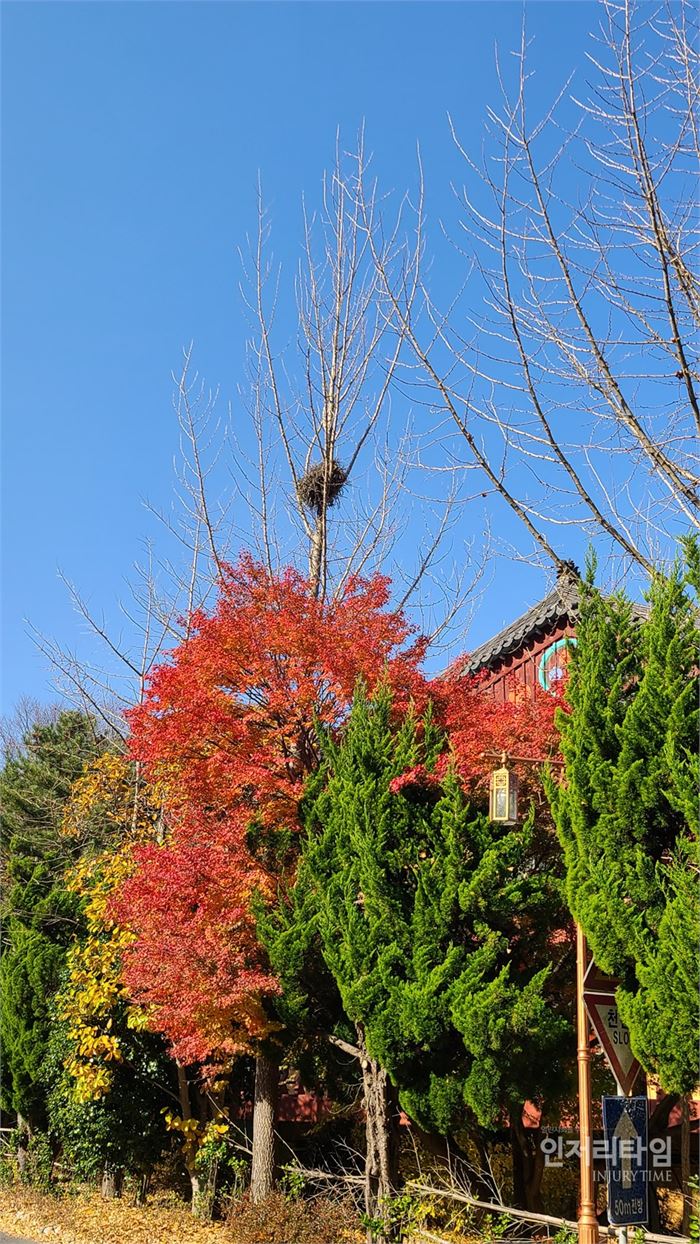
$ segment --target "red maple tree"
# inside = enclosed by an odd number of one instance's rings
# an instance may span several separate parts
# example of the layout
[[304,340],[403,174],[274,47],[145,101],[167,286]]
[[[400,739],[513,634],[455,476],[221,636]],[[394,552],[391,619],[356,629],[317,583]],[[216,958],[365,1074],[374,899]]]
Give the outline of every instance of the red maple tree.
[[495,699],[490,692],[486,675],[463,675],[458,672],[464,658],[452,670],[432,680],[429,689],[437,720],[445,731],[447,746],[430,771],[422,763],[395,777],[390,784],[391,791],[396,793],[408,787],[437,786],[450,766],[454,766],[466,791],[476,799],[483,798],[488,788],[490,772],[499,764],[499,758],[504,752],[519,775],[525,797],[535,797],[543,812],[541,772],[548,762],[559,763],[558,734],[555,724],[556,709],[566,706],[561,690],[553,693],[513,682],[510,697],[505,702]]
[[562,693],[546,691],[537,686],[525,686],[514,679],[506,701],[495,700],[489,690],[487,674],[460,675],[459,662],[431,684],[431,693],[439,704],[441,718],[448,735],[459,773],[468,785],[480,779],[494,767],[495,754],[505,750],[508,754],[540,762],[558,758],[558,733],[555,726],[555,711],[564,704]]
[[268,969],[256,937],[250,906],[251,888],[264,885],[264,877],[256,875],[254,863],[231,824],[220,822],[214,834],[206,819],[190,809],[186,822],[178,821],[165,845],[148,845],[135,850],[135,871],[123,884],[112,905],[114,916],[137,936],[123,953],[123,978],[132,998],[148,1009],[151,1025],[166,1036],[174,1055],[183,1064],[219,1065],[230,1057],[250,1049],[253,1041],[266,1035],[270,1027],[263,1000],[280,992],[277,981]]
[[548,761],[554,762],[554,773],[558,772],[559,738],[555,722],[557,709],[566,707],[563,687],[559,686],[555,692],[545,691],[538,686],[525,686],[513,678],[506,701],[495,699],[488,687],[488,674],[462,675],[459,670],[465,665],[462,659],[431,684],[431,693],[438,707],[440,718],[448,736],[452,761],[466,789],[478,799],[487,800],[490,772],[500,764],[499,755],[506,752],[520,781],[522,809],[534,803],[537,818],[543,829],[554,830],[542,781],[542,770]]
[[[427,698],[427,684],[419,669],[426,644],[414,638],[402,613],[389,610],[387,579],[350,580],[338,600],[317,601],[302,576],[291,568],[275,576],[247,554],[223,573],[215,610],[192,616],[189,638],[154,671],[143,703],[129,713],[132,753],[162,795],[169,832],[166,842],[135,851],[135,870],[114,902],[114,913],[136,936],[125,957],[125,980],[134,999],[150,1009],[153,1025],[167,1036],[174,1054],[184,1062],[225,1059],[268,1031],[263,999],[277,991],[257,942],[249,902],[253,891],[271,892],[278,868],[295,855],[288,842],[298,827],[298,806],[305,779],[319,761],[315,732],[318,722],[337,729],[347,716],[358,678],[371,690],[383,676],[392,683],[397,711]],[[286,836],[286,856],[281,863],[273,845]]]
[[128,714],[134,755],[143,762],[150,777],[166,781],[173,798],[228,815],[233,807],[244,807],[248,817],[296,826],[296,805],[305,776],[316,765],[315,722],[337,727],[347,714],[358,678],[364,678],[370,691],[384,673],[390,679],[399,711],[412,698],[424,700],[427,686],[419,670],[426,646],[422,639],[405,646],[412,630],[401,613],[387,609],[389,586],[385,577],[349,581],[338,600],[321,602],[312,595],[304,578],[291,568],[275,576],[245,553],[235,566],[224,568],[216,609],[210,616],[198,611],[191,619],[191,636],[153,674],[143,703]]

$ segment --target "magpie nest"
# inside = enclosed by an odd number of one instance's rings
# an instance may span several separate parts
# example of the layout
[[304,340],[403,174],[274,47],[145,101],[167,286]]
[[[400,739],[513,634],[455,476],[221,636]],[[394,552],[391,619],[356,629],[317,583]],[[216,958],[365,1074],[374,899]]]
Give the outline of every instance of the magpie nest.
[[347,474],[337,461],[333,460],[330,470],[330,474],[324,489],[324,482],[325,470],[322,462],[312,466],[300,480],[297,487],[297,492],[300,502],[306,509],[321,513],[325,502],[329,506],[334,504],[341,492],[347,479]]

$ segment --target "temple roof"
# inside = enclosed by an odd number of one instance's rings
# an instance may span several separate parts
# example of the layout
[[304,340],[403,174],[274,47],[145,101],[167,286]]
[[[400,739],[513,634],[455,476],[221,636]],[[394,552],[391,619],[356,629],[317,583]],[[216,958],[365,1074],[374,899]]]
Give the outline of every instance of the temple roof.
[[[522,649],[526,642],[541,633],[545,634],[558,626],[576,623],[579,607],[579,575],[566,571],[560,574],[554,587],[546,596],[513,622],[472,652],[462,670],[462,674],[472,674],[489,667],[495,662],[503,660]],[[647,615],[649,607],[633,603],[633,615],[641,619]]]

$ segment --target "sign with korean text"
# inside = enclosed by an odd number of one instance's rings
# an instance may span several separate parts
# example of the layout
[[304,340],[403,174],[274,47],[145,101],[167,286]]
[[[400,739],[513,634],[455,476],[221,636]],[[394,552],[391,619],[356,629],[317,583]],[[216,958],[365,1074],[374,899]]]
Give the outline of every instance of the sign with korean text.
[[648,1174],[647,1097],[603,1097],[603,1113],[608,1199],[608,1216],[610,1224],[615,1226],[642,1225],[648,1223]]

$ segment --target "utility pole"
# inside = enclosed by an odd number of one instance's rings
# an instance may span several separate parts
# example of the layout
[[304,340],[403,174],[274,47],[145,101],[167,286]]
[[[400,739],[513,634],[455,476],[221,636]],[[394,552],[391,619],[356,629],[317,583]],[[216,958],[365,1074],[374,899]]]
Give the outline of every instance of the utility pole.
[[589,1022],[584,1000],[584,980],[587,963],[587,949],[583,931],[577,923],[576,930],[577,968],[576,1004],[577,1016],[577,1051],[580,1159],[580,1203],[578,1225],[578,1244],[598,1244],[599,1234],[596,1212],[593,1173],[592,1118],[591,1103],[590,1036]]

